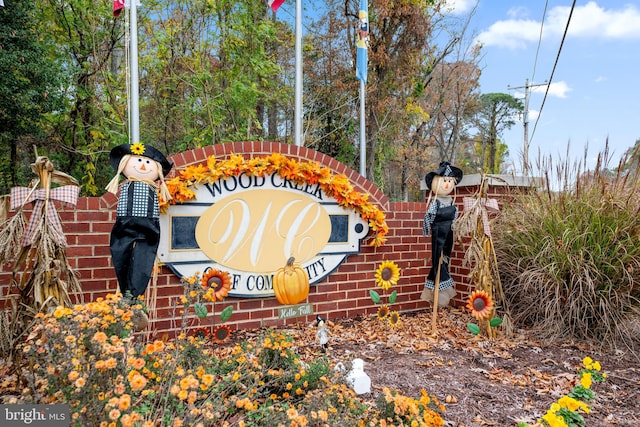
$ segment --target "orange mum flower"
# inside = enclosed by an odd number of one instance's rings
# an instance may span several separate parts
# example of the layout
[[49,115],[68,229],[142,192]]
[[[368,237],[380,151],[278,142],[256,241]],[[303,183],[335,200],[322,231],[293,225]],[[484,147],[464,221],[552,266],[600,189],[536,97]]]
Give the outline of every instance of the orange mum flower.
[[471,312],[472,316],[479,320],[484,320],[490,318],[492,314],[494,308],[494,304],[492,299],[485,291],[481,290],[475,290],[470,296],[468,302],[466,306]]

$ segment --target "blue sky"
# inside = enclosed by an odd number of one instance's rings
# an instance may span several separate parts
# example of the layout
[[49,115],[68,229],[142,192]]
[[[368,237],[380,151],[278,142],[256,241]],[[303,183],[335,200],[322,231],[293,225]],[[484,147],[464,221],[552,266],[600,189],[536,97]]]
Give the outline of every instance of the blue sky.
[[[590,166],[594,164],[598,153],[602,151],[608,138],[615,167],[620,156],[640,138],[640,115],[638,83],[640,67],[640,0],[594,0],[590,1],[577,1],[544,105],[542,106],[546,85],[532,88],[529,105],[529,161],[534,161],[540,152],[555,159],[566,159],[567,145],[570,150],[569,159],[581,160],[587,147]],[[524,89],[513,90],[508,87],[523,87],[527,78],[530,83],[539,84],[549,81],[560,47],[573,0],[448,0],[456,13],[468,13],[476,6],[470,26],[477,40],[483,44],[481,93],[501,92],[523,97]],[[504,133],[502,139],[508,144],[513,171],[520,172],[524,134],[522,122],[518,122],[512,129]]]

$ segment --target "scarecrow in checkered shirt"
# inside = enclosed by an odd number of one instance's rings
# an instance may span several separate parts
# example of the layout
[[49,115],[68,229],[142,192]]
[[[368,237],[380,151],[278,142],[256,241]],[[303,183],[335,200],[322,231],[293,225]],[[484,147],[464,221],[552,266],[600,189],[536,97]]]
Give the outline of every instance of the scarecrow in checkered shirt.
[[426,184],[431,193],[429,199],[432,200],[424,217],[423,230],[423,236],[431,236],[432,265],[421,296],[422,300],[433,301],[435,285],[438,285],[438,298],[437,305],[446,306],[455,295],[455,284],[449,273],[449,261],[453,246],[453,225],[459,215],[453,199],[450,195],[462,179],[463,171],[447,162],[441,162],[438,169],[425,175]]
[[126,178],[120,186],[120,192],[116,212],[116,220],[110,236],[110,248],[113,262],[121,293],[132,303],[145,292],[151,277],[160,238],[159,209],[159,196],[166,200],[172,199],[163,179],[174,165],[160,151],[153,147],[139,143],[115,146],[110,153],[110,163],[117,172],[106,189],[113,194],[117,194],[120,174]]

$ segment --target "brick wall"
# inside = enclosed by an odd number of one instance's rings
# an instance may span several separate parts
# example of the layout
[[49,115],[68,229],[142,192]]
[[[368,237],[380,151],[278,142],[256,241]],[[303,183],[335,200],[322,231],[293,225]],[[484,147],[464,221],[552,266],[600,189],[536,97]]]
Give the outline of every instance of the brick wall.
[[[330,319],[351,317],[376,313],[376,305],[370,300],[369,291],[375,288],[374,271],[383,260],[394,260],[401,269],[400,283],[396,288],[399,297],[391,309],[403,312],[429,309],[429,305],[419,299],[430,265],[430,238],[422,236],[422,221],[427,208],[427,203],[391,203],[380,190],[360,175],[332,158],[308,148],[285,144],[266,142],[241,142],[216,145],[188,151],[172,157],[176,169],[204,161],[211,154],[223,159],[232,153],[242,154],[247,158],[267,155],[275,151],[297,159],[317,161],[337,174],[347,174],[357,191],[370,194],[369,200],[378,205],[386,215],[389,231],[387,243],[379,248],[369,246],[370,238],[364,240],[359,254],[350,255],[336,271],[322,281],[312,286],[308,300],[314,306],[314,313]],[[109,246],[109,236],[115,217],[116,197],[108,193],[100,197],[81,197],[75,209],[57,206],[68,241],[67,255],[72,267],[77,271],[84,295],[71,295],[75,302],[90,301],[117,290],[117,283],[111,261]],[[280,306],[275,297],[264,298],[228,298],[215,306],[218,314],[226,305],[232,305],[234,309],[232,317],[226,324],[234,330],[312,321],[315,316],[278,320],[278,310]],[[159,335],[172,334],[179,326],[177,299],[183,293],[180,279],[164,266],[158,274],[152,330]],[[469,290],[467,275],[470,271],[461,263],[464,253],[461,245],[455,245],[449,270],[457,284],[458,294],[453,303],[460,305]],[[4,305],[10,292],[11,265],[4,265],[0,271],[0,304]],[[201,322],[192,317],[189,322],[195,327],[208,325],[214,318],[208,317]],[[472,193],[469,189],[462,192]]]

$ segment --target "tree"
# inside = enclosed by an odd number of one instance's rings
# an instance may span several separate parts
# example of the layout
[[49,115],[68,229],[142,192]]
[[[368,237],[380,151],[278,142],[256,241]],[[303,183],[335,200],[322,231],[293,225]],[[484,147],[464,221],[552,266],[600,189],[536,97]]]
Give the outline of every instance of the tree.
[[511,128],[515,123],[515,117],[525,109],[521,101],[508,94],[502,93],[489,93],[487,94],[481,94],[479,102],[480,106],[476,118],[476,125],[479,131],[481,143],[481,150],[482,168],[485,172],[492,173],[499,173],[501,159],[498,155],[498,150],[499,138],[503,131]]
[[13,186],[26,183],[32,176],[28,168],[29,163],[34,160],[31,144],[39,144],[44,136],[43,127],[44,116],[48,113],[60,108],[62,104],[62,76],[59,68],[46,57],[46,40],[36,24],[35,13],[35,0],[12,1],[0,9],[0,124],[0,192],[5,193]]
[[[38,0],[37,5],[39,25],[39,31],[52,41],[47,53],[48,59],[69,74],[69,82],[65,89],[65,105],[53,115],[47,133],[47,154],[58,162],[58,168],[69,172],[80,181],[85,194],[99,195],[112,172],[106,157],[110,147],[126,141],[127,106],[125,69],[121,64],[125,63],[120,44],[124,39],[124,15],[114,20],[111,2],[97,2],[93,0]],[[146,18],[142,12],[139,19],[142,23]]]

